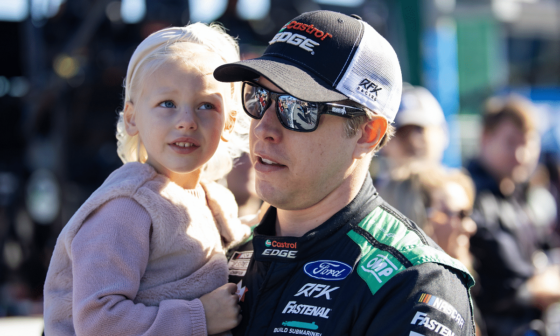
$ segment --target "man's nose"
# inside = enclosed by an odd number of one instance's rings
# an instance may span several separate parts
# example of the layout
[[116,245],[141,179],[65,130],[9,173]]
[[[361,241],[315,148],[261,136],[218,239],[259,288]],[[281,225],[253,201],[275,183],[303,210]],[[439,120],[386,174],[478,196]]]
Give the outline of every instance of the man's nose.
[[276,104],[277,104],[274,100],[269,107],[265,112],[260,120],[253,120],[252,123],[257,123],[253,131],[255,136],[260,139],[269,141],[276,142],[280,141],[282,137],[283,128],[276,114]]

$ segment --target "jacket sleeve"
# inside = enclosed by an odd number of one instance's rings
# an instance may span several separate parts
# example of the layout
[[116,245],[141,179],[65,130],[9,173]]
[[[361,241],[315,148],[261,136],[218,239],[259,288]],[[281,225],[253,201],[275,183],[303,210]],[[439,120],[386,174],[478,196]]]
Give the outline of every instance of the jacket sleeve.
[[[466,288],[461,279],[461,274],[444,266],[432,263],[426,263],[411,267],[395,276],[377,292],[367,305],[370,314],[364,314],[363,327],[357,326],[358,330],[362,328],[362,335],[429,336],[441,335],[448,336],[469,336],[474,335],[474,326],[469,296]],[[370,321],[365,321],[366,316],[370,316]]]
[[73,292],[73,321],[75,330],[78,335],[207,335],[204,310],[201,301],[197,299],[191,301],[181,300],[164,300],[157,306],[148,306],[134,301],[140,286],[141,279],[148,265],[151,221],[149,213],[131,198],[118,198],[107,203],[85,221],[72,242]]

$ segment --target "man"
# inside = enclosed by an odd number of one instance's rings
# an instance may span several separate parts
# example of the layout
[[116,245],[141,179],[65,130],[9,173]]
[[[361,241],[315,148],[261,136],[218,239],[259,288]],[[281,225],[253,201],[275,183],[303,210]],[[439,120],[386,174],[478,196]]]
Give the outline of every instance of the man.
[[544,255],[541,251],[543,240],[533,222],[534,218],[528,210],[524,186],[537,163],[540,150],[540,143],[530,103],[518,97],[510,97],[506,99],[493,98],[489,101],[484,116],[479,157],[469,163],[468,169],[476,185],[477,194],[472,217],[478,227],[476,234],[471,237],[471,251],[476,260],[475,267],[480,279],[480,291],[477,292],[476,301],[486,322],[489,335],[521,335],[543,324],[532,322],[541,318],[542,312],[552,303],[560,301],[560,270],[556,267],[543,267],[539,271],[534,265],[535,256]]
[[[472,285],[472,279],[458,261],[446,255],[412,223],[386,204],[377,194],[368,173],[369,163],[375,151],[387,141],[387,134],[399,104],[402,82],[397,56],[387,41],[358,17],[327,11],[303,13],[284,26],[272,40],[261,58],[220,66],[213,75],[220,81],[245,81],[242,96],[244,110],[253,118],[250,129],[250,156],[256,171],[256,189],[261,198],[272,205],[255,231],[252,242],[235,251],[230,260],[230,279],[238,283],[243,319],[233,333],[238,335],[472,335],[473,329],[468,287]],[[289,111],[303,111],[314,116],[305,120]],[[284,103],[297,108],[280,110]],[[266,101],[265,106],[257,104],[260,96]]]

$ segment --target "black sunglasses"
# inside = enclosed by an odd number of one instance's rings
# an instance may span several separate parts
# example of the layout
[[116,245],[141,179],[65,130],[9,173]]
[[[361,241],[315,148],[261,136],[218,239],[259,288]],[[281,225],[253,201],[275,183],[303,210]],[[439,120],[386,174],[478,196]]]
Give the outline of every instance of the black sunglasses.
[[300,132],[311,132],[317,129],[320,114],[328,114],[348,118],[353,118],[358,116],[367,115],[363,109],[358,107],[333,103],[321,103],[305,101],[284,93],[279,93],[271,91],[257,84],[250,82],[244,82],[243,87],[242,96],[243,106],[246,113],[251,117],[255,119],[261,119],[266,111],[271,106],[272,101],[276,101],[276,113],[279,120],[283,127],[289,130]]

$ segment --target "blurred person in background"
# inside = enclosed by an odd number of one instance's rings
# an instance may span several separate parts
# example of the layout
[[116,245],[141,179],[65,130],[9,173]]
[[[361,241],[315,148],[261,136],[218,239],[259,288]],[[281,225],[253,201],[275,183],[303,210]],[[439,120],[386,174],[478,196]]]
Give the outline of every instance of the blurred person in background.
[[477,225],[477,231],[471,238],[471,251],[475,259],[474,267],[479,277],[480,291],[474,296],[485,320],[489,335],[523,335],[527,332],[545,333],[541,320],[542,313],[548,306],[560,300],[560,269],[541,263],[534,257],[543,255],[541,249],[544,244],[533,221],[533,217],[527,205],[527,192],[524,186],[537,165],[540,149],[540,140],[536,128],[531,103],[519,97],[512,96],[504,99],[494,98],[488,101],[483,121],[480,155],[468,164],[468,169],[474,181],[477,191],[472,217]]
[[375,177],[375,184],[380,194],[391,204],[406,216],[422,227],[427,220],[426,208],[421,193],[417,174],[413,173],[422,170],[425,165],[432,166],[440,164],[445,149],[448,143],[447,126],[441,106],[430,92],[425,88],[417,86],[404,85],[401,103],[395,120],[396,134],[383,150],[382,155],[374,160],[370,169]]
[[469,249],[470,244],[469,239],[476,231],[476,223],[470,218],[475,196],[475,189],[472,180],[464,173],[455,169],[446,170],[439,166],[432,166],[418,172],[418,178],[424,197],[424,203],[427,213],[427,221],[423,224],[424,230],[446,253],[462,262],[468,269],[472,271],[472,260]]
[[[469,239],[476,231],[476,223],[470,218],[475,196],[475,189],[472,180],[464,173],[455,169],[447,170],[438,165],[427,165],[420,169],[416,174],[418,180],[427,217],[426,222],[421,224],[425,233],[435,241],[446,253],[460,261],[476,279],[476,274],[473,270],[472,259],[469,249],[470,245]],[[486,335],[484,323],[476,305],[474,306],[476,335]]]
[[387,146],[384,150],[384,154],[390,159],[393,168],[398,168],[407,164],[412,160],[425,160],[429,162],[440,162],[443,156],[443,153],[448,143],[447,127],[444,115],[441,106],[435,98],[425,87],[406,85],[403,88],[403,93],[400,107],[395,121],[395,125],[397,129],[394,139]]

